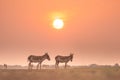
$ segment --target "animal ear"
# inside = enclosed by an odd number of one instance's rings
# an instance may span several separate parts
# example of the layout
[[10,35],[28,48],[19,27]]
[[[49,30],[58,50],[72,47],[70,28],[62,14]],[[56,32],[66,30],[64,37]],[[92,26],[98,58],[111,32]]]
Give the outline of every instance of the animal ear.
[[72,53],[70,53],[70,55],[75,55]]
[[44,53],[47,54],[49,53]]

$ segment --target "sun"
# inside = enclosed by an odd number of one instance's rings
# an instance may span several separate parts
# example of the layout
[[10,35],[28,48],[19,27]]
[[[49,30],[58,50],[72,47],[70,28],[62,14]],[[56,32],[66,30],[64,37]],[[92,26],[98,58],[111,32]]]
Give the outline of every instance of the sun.
[[62,19],[55,19],[53,22],[53,27],[56,29],[62,29],[64,25],[64,23]]

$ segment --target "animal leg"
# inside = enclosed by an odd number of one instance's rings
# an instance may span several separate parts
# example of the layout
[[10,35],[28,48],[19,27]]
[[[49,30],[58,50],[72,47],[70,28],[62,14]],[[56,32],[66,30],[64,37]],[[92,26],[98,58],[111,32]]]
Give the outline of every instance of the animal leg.
[[41,62],[40,64],[40,71],[41,69]]
[[57,61],[55,64],[55,68],[57,68]]
[[65,63],[65,70],[67,66],[67,63]]
[[37,71],[39,68],[39,62],[37,65]]
[[31,71],[33,68],[33,64],[31,64]]
[[31,69],[31,62],[29,62],[28,67],[28,69]]
[[59,68],[59,62],[56,62],[56,69]]

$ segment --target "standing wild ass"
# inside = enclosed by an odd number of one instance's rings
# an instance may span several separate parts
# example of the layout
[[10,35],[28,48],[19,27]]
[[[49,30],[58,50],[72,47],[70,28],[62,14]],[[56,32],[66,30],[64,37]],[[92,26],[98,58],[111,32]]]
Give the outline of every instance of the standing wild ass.
[[48,53],[43,54],[45,55],[40,56],[30,55],[28,58],[29,63],[28,68],[28,69],[32,69],[32,63],[38,63],[37,68],[38,69],[39,69],[39,65],[41,70],[41,65],[44,60],[46,59],[50,60],[50,58],[48,54]]
[[59,55],[55,57],[56,62],[55,65],[56,69],[58,67],[59,63],[65,63],[65,69],[67,66],[67,64],[70,60],[72,63],[73,58],[73,54],[68,55],[70,56],[61,56]]

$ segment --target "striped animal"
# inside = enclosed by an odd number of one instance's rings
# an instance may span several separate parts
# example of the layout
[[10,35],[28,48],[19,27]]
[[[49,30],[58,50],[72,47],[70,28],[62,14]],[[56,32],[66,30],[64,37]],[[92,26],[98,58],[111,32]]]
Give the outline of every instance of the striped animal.
[[38,63],[37,68],[38,70],[40,66],[40,70],[41,68],[41,63],[46,59],[50,60],[50,58],[48,54],[48,53],[43,54],[45,55],[40,56],[30,55],[28,58],[29,64],[28,65],[28,69],[31,69],[32,67],[32,63]]
[[70,56],[61,56],[59,55],[55,57],[56,63],[55,62],[55,67],[58,68],[59,63],[65,63],[65,69],[67,66],[67,64],[70,60],[72,63],[73,58],[73,54],[68,55]]

